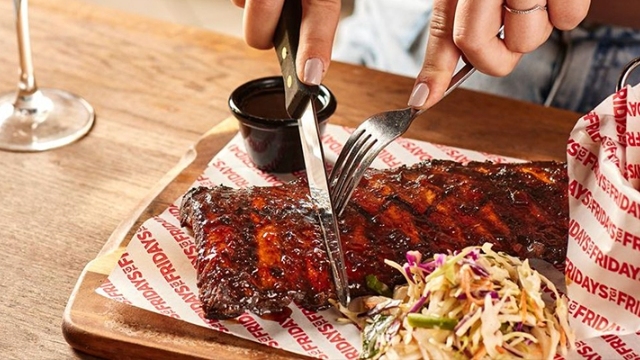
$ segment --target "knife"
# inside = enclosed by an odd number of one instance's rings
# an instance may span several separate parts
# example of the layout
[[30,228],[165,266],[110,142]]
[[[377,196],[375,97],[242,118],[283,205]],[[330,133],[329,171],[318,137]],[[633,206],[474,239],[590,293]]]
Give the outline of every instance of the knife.
[[337,221],[329,191],[328,179],[325,166],[314,102],[319,92],[319,87],[306,85],[298,79],[296,69],[296,56],[298,48],[302,13],[301,0],[285,0],[274,36],[274,47],[279,60],[285,86],[285,103],[287,112],[291,118],[298,120],[299,131],[311,200],[316,210],[329,259],[337,295],[340,304],[346,307],[350,300],[348,282]]

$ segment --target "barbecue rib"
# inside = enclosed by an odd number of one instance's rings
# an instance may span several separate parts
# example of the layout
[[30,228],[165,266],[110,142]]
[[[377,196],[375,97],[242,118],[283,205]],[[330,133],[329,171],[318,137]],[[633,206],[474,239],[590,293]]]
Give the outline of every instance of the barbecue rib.
[[[535,162],[520,164],[499,164],[475,162],[464,165],[450,161],[434,160],[410,166],[386,170],[369,170],[356,189],[348,206],[339,220],[345,259],[352,297],[371,293],[365,282],[365,276],[371,274],[390,286],[402,283],[404,279],[400,273],[383,264],[383,259],[390,259],[402,264],[407,250],[418,250],[426,256],[490,242],[494,244],[494,249],[523,258],[541,258],[556,264],[564,261],[567,243],[568,221],[567,177],[565,164],[554,162]],[[308,309],[321,309],[329,306],[328,300],[335,297],[330,268],[318,224],[308,197],[306,182],[297,181],[276,187],[255,187],[242,189],[197,187],[192,189],[184,196],[181,209],[181,224],[192,229],[198,249],[197,275],[203,309],[209,318],[223,319],[238,316],[247,310],[259,314],[281,311],[292,301]]]

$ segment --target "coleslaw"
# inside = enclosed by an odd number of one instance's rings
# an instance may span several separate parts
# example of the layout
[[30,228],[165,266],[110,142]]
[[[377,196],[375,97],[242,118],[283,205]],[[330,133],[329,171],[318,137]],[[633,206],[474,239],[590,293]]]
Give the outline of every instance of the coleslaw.
[[[373,277],[366,278],[369,287],[388,296],[373,296],[360,299],[365,310],[355,311],[338,306],[340,310],[349,320],[358,324],[362,330],[363,346],[361,358],[366,359],[486,359],[553,359],[558,352],[563,355],[573,348],[575,339],[568,322],[567,301],[549,280],[530,267],[528,260],[523,261],[503,253],[493,251],[490,243],[481,246],[469,247],[455,254],[438,254],[422,262],[422,254],[414,251],[407,252],[405,265],[386,260],[385,263],[402,272],[407,280],[407,285],[390,289]],[[554,300],[543,300],[543,291],[546,287]]]

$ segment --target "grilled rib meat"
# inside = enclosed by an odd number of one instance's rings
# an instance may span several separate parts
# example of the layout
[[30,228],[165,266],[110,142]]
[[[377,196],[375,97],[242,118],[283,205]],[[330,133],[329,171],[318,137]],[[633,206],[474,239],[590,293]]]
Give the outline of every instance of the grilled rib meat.
[[[391,287],[404,281],[402,274],[385,265],[382,260],[390,259],[403,264],[407,250],[417,250],[427,256],[491,242],[495,249],[523,258],[541,258],[556,264],[565,260],[568,226],[567,172],[565,164],[554,162],[536,162],[521,164],[498,164],[475,162],[464,165],[449,161],[435,160],[389,170],[369,170],[355,191],[339,222],[351,294],[358,297],[372,292],[366,287],[365,278],[370,273]],[[234,317],[248,311],[260,314],[280,311],[293,301],[308,309],[321,309],[329,306],[328,300],[335,297],[330,268],[318,224],[308,197],[306,182],[297,181],[276,187],[255,187],[242,189],[197,187],[192,189],[184,196],[181,208],[182,226],[190,227],[195,235],[198,251],[197,271],[201,302],[208,317],[219,319]]]

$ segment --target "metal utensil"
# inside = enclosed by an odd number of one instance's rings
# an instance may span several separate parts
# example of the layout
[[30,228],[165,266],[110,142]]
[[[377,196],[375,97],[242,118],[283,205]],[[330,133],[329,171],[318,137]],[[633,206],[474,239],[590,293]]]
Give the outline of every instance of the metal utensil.
[[318,92],[318,86],[309,86],[304,84],[298,79],[296,71],[296,56],[298,48],[300,27],[302,15],[301,2],[297,0],[285,0],[282,11],[274,37],[274,45],[280,64],[285,86],[285,97],[287,113],[293,118],[298,120],[299,129],[311,200],[316,209],[327,252],[329,257],[332,273],[339,302],[344,306],[348,305],[350,299],[344,259],[336,217],[329,192],[328,179],[325,167],[323,150],[321,144],[314,102]]
[[[335,209],[338,215],[342,213],[352,193],[362,177],[365,171],[371,164],[379,153],[391,142],[406,132],[413,120],[425,111],[409,108],[388,111],[376,114],[367,119],[357,127],[355,131],[351,134],[340,153],[330,176],[330,188]],[[471,64],[465,64],[452,78],[449,86],[444,95],[446,96],[466,80],[476,70]]]
[[628,79],[631,74],[636,68],[640,66],[640,57],[639,57],[632,60],[625,66],[618,79],[615,90],[616,92],[621,90],[621,89],[627,85]]

